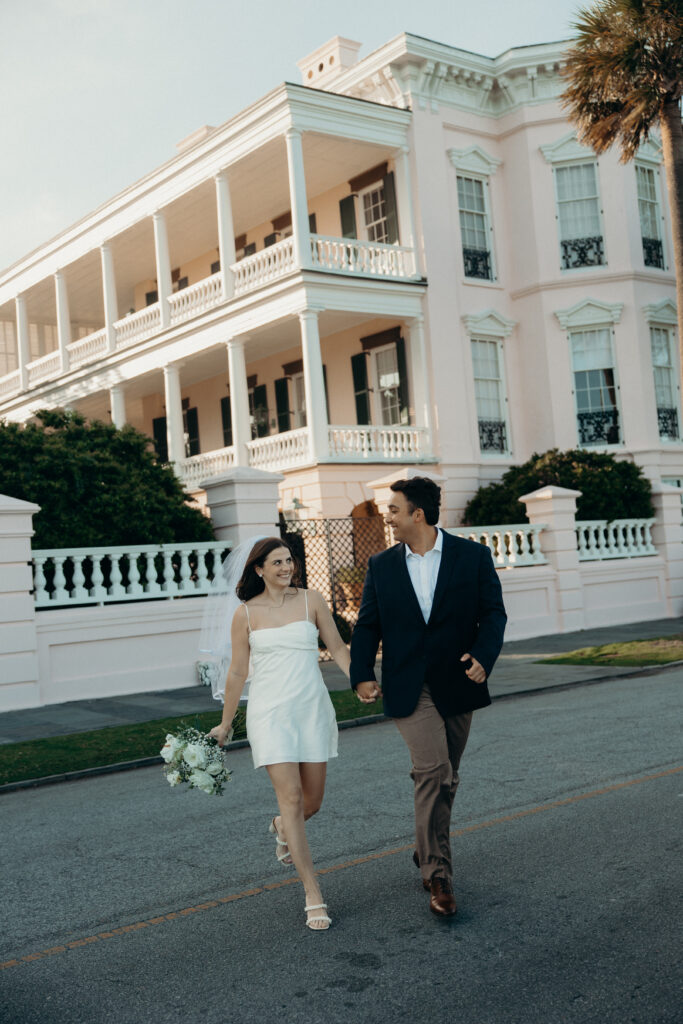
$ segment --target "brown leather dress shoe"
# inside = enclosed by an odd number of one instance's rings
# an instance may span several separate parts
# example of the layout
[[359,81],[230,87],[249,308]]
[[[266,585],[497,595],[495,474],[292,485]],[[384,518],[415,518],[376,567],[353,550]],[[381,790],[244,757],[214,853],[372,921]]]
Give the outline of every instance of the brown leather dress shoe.
[[[431,887],[430,882],[423,878],[422,879],[422,883],[424,891],[431,891]],[[413,856],[413,861],[415,865],[419,870],[420,864],[418,856],[416,851],[414,851]]]
[[431,879],[430,890],[430,897],[429,908],[431,912],[438,916],[445,917],[450,917],[456,915],[457,907],[450,880],[442,877],[435,877]]

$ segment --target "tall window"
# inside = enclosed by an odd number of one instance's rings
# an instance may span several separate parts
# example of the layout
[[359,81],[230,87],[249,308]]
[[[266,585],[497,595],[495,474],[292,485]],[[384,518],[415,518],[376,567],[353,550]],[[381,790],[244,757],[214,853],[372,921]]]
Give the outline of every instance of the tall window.
[[376,403],[376,422],[385,425],[396,425],[401,423],[400,376],[396,348],[395,344],[384,348],[373,350],[372,355],[375,399]]
[[293,374],[291,378],[292,429],[302,428],[307,425],[304,376],[303,372]]
[[509,449],[505,408],[505,391],[501,363],[501,347],[498,340],[471,339],[475,393],[478,423],[480,448],[483,453],[505,453]]
[[[381,426],[409,425],[410,417],[405,345],[399,327],[364,339],[365,348],[351,357],[351,363],[356,409],[357,423]],[[396,339],[386,342],[387,335]]]
[[17,355],[17,348],[15,336],[15,326],[13,321],[0,321],[0,377],[12,372],[17,369],[18,364]]
[[486,198],[486,184],[482,179],[457,175],[457,181],[460,225],[463,251],[464,271],[466,277],[493,280],[493,275],[490,241],[490,229]]
[[678,397],[674,358],[673,333],[671,328],[660,326],[650,326],[650,333],[652,360],[656,399],[659,434],[662,440],[678,440],[680,435],[678,416]]
[[611,332],[608,326],[570,332],[570,338],[573,364],[578,434],[580,445],[586,446],[616,444],[621,440],[616,386],[611,343]]
[[562,269],[566,269],[605,264],[596,165],[591,162],[555,167],[558,210],[559,233]]
[[664,261],[660,227],[661,221],[657,188],[657,177],[656,172],[653,168],[636,165],[637,189],[644,263],[647,266],[664,269]]
[[387,212],[384,184],[381,182],[376,185],[362,192],[360,196],[365,234],[368,241],[384,243],[388,241]]

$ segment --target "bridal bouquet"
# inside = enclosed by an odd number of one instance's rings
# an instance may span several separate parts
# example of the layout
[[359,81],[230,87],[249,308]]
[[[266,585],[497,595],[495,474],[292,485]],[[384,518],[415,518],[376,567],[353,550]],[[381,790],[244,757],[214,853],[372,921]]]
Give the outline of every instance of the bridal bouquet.
[[166,763],[164,770],[169,784],[174,787],[185,782],[190,788],[200,789],[209,795],[222,795],[224,784],[230,781],[231,772],[225,765],[222,750],[214,739],[192,727],[182,726],[176,734],[167,734],[165,743],[160,752],[161,756]]

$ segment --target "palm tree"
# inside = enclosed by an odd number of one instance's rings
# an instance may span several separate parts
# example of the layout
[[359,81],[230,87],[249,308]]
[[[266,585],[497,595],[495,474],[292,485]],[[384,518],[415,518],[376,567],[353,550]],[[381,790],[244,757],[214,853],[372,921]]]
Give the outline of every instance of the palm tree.
[[567,54],[563,75],[569,83],[562,96],[562,102],[577,130],[578,138],[600,154],[618,142],[623,163],[633,159],[656,125],[660,129],[671,213],[682,373],[683,369],[683,128],[681,118],[681,98],[683,94],[683,0],[599,0],[592,7],[580,9],[574,27],[578,35]]

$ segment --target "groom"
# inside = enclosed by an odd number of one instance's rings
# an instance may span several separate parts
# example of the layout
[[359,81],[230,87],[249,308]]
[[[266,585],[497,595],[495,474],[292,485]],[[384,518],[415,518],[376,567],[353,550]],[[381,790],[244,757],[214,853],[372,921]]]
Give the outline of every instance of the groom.
[[[491,704],[486,682],[501,649],[506,619],[500,583],[488,549],[480,544],[452,536],[437,528],[441,491],[430,478],[414,477],[394,482],[386,519],[398,544],[370,558],[359,615],[351,640],[351,683],[362,703],[370,704],[383,695],[385,712],[393,718],[409,749],[412,762],[416,835],[415,863],[421,870],[424,888],[430,892],[430,911],[445,918],[456,914],[449,830],[452,806],[459,779],[458,766],[468,738],[473,710]],[[376,681],[374,666],[380,640],[382,644],[382,691]]]

